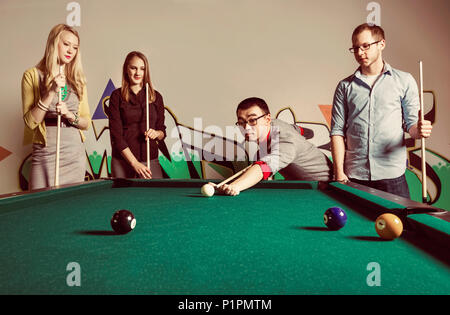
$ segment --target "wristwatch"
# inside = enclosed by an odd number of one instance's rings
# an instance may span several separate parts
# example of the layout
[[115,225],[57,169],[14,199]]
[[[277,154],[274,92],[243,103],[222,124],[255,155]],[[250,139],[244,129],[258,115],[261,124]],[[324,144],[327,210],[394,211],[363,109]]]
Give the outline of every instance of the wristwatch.
[[78,113],[74,112],[75,120],[69,123],[72,123],[70,124],[76,127],[77,126],[78,126],[79,121],[79,117]]

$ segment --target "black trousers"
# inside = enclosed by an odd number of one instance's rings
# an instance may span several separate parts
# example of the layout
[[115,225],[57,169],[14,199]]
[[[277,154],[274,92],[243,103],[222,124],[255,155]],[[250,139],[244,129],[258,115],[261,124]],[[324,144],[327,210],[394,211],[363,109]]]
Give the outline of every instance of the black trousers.
[[[138,178],[139,176],[129,164],[126,160],[116,158],[112,156],[111,165],[111,169],[112,177],[117,178]],[[159,179],[163,178],[162,168],[161,167],[158,159],[150,160],[150,168],[152,175],[152,179]],[[146,165],[146,162],[140,162],[145,165]]]

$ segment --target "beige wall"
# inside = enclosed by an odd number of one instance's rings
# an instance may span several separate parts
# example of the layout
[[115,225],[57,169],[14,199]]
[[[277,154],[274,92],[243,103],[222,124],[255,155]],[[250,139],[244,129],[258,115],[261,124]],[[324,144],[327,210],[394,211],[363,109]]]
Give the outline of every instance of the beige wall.
[[[211,125],[226,126],[235,123],[234,111],[238,102],[247,96],[258,96],[266,99],[273,113],[286,106],[291,106],[299,120],[326,123],[317,105],[332,103],[334,90],[339,80],[351,74],[358,67],[348,50],[352,29],[365,21],[370,13],[366,8],[370,1],[356,0],[257,0],[152,0],[146,1],[80,0],[81,14],[80,34],[84,68],[87,77],[90,106],[93,113],[110,78],[118,88],[121,81],[121,65],[128,51],[139,50],[149,57],[152,79],[157,89],[162,93],[166,104],[183,124],[192,125],[194,117],[203,117],[203,126]],[[43,54],[48,33],[52,26],[65,21],[70,12],[65,9],[69,1],[53,0],[37,1],[14,0],[1,0],[0,5],[0,31],[2,43],[0,102],[2,109],[0,119],[0,146],[13,153],[0,161],[0,194],[19,190],[17,175],[19,167],[32,148],[22,145],[23,120],[21,108],[20,81],[24,70],[36,64]],[[450,154],[448,138],[450,122],[449,95],[449,0],[379,0],[381,25],[386,31],[387,46],[384,54],[385,60],[398,69],[411,72],[418,82],[418,60],[424,62],[424,88],[434,90],[437,96],[438,114],[432,138],[426,142],[429,147],[448,158]]]

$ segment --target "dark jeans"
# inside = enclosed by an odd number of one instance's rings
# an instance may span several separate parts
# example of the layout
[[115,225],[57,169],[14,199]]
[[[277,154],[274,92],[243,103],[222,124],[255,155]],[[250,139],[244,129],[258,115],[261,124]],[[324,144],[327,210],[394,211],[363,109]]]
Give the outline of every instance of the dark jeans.
[[410,199],[409,187],[408,186],[405,175],[403,175],[397,178],[372,181],[361,180],[350,178],[351,181],[360,184],[373,188],[387,192],[406,198]]

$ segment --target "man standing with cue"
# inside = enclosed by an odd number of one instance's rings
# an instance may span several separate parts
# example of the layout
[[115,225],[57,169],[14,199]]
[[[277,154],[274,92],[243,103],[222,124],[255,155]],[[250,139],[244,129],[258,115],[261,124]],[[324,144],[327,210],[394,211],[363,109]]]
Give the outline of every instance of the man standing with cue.
[[339,82],[334,95],[331,124],[331,138],[335,180],[344,182],[349,180],[410,199],[409,189],[405,178],[406,162],[406,149],[404,137],[404,132],[408,132],[413,139],[428,138],[431,134],[432,125],[430,121],[424,120],[418,120],[419,110],[419,96],[417,84],[411,74],[395,69],[383,60],[382,53],[386,45],[384,32],[382,28],[376,25],[362,24],[355,29],[352,35],[352,46],[350,50],[360,66],[352,75]]

